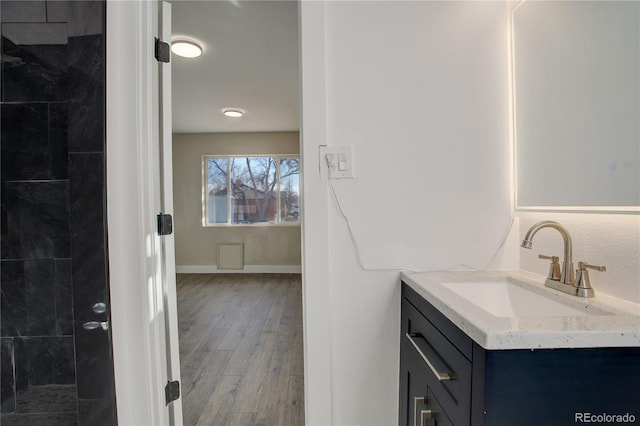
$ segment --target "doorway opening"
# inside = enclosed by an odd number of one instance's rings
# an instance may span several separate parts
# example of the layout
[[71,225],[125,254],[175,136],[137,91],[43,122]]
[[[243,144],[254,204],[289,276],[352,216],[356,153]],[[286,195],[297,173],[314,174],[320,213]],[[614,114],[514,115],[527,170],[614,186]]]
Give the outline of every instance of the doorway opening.
[[[184,425],[230,424],[304,424],[304,389],[302,346],[301,250],[299,173],[298,169],[300,149],[299,128],[298,1],[231,1],[172,1],[172,40],[187,40],[198,43],[204,51],[199,58],[188,59],[172,55],[173,184],[178,314],[182,400]],[[219,247],[241,247],[241,256],[234,255],[225,270],[221,260],[228,260]],[[295,181],[285,181],[284,161],[295,164]],[[243,117],[230,117],[223,114],[230,109],[243,111]]]

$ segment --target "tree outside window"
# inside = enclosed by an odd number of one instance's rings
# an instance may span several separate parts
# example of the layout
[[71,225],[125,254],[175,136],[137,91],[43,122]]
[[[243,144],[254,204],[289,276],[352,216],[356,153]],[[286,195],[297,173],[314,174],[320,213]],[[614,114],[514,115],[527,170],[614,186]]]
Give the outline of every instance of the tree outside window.
[[299,159],[295,157],[224,157],[204,156],[206,176],[204,215],[203,225],[207,226],[216,225],[264,224],[298,223],[300,214],[299,201]]

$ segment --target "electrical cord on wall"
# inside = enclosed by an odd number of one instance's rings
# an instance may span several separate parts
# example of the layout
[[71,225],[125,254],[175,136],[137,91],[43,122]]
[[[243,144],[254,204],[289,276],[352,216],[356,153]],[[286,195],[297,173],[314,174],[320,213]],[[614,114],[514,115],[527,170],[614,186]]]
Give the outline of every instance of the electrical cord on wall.
[[[350,239],[352,243],[358,264],[361,269],[368,272],[374,271],[378,272],[401,271],[406,271],[414,273],[423,272],[433,272],[457,270],[464,269],[478,271],[486,270],[493,262],[504,246],[514,224],[515,218],[512,214],[508,227],[506,228],[501,242],[490,259],[483,268],[465,264],[458,264],[444,268],[426,269],[417,270],[406,268],[371,268],[366,266],[363,262],[359,245],[352,228],[351,223],[341,204],[336,192],[335,188],[330,178],[328,181],[333,200],[340,215],[345,222]],[[327,156],[327,165],[330,166],[331,162]]]

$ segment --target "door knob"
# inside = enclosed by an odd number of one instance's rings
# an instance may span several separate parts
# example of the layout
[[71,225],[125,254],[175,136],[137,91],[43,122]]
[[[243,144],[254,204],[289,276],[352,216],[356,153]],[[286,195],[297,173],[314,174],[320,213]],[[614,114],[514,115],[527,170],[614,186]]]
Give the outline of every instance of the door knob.
[[[105,331],[109,329],[109,321],[87,321],[82,325],[85,330],[92,330],[96,329],[101,328]],[[92,307],[93,312],[96,314],[103,314],[107,312],[107,307],[106,303],[102,302],[96,302]]]
[[83,323],[82,327],[86,330],[92,330],[96,329],[101,328],[106,331],[109,327],[109,322],[107,321],[100,322],[96,321],[90,321]]
[[93,312],[97,314],[102,314],[106,312],[107,311],[107,307],[105,303],[103,302],[96,302],[92,307]]

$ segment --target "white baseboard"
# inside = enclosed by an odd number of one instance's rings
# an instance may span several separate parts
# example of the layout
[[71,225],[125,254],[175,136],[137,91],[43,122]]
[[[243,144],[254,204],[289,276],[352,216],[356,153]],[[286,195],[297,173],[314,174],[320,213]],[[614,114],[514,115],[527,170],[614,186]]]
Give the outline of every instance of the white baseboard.
[[202,274],[209,273],[301,273],[301,265],[245,265],[243,269],[233,270],[229,269],[225,270],[219,270],[216,265],[176,265],[176,273],[189,273],[193,274],[202,273]]

